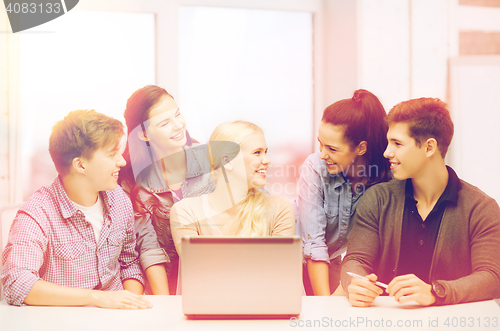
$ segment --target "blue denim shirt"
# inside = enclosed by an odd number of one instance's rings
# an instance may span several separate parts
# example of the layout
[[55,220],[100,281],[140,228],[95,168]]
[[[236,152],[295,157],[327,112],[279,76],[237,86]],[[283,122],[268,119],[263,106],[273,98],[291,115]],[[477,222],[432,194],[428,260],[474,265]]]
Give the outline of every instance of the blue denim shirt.
[[[145,214],[135,211],[135,229],[140,262],[143,270],[152,265],[166,263],[166,268],[169,272],[173,260],[178,259],[171,233],[170,224],[170,211],[173,204],[179,200],[175,192],[170,189],[162,174],[161,162],[157,161],[142,171],[138,178],[140,189],[137,195],[137,202],[146,212]],[[194,197],[209,193],[216,188],[210,174],[210,163],[207,156],[207,145],[194,145],[190,147],[184,146],[187,167],[185,180],[181,184],[182,198]],[[133,185],[124,181],[120,185],[129,195]]]
[[298,197],[295,203],[296,219],[303,243],[303,252],[306,259],[327,262],[345,252],[350,231],[354,222],[353,216],[359,199],[364,192],[364,187],[357,187],[356,194],[352,194],[351,185],[345,178],[343,173],[332,175],[327,171],[326,162],[320,158],[319,152],[309,155],[301,169],[301,173],[298,185]]

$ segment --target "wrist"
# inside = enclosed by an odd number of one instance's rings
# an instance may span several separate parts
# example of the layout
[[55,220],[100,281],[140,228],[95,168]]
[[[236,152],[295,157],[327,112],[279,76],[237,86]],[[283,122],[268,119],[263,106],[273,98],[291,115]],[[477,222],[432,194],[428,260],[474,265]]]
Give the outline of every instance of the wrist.
[[431,288],[431,293],[435,299],[435,302],[432,304],[436,304],[439,305],[444,303],[446,296],[446,289],[443,284],[437,281],[438,282],[433,282]]
[[86,305],[91,305],[98,306],[97,304],[99,300],[99,296],[101,291],[95,290],[88,290],[88,292],[86,298]]

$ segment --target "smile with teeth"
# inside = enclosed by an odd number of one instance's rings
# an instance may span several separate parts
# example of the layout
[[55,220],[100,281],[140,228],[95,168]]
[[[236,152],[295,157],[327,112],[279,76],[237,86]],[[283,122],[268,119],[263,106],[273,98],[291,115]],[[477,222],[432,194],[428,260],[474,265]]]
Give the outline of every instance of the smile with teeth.
[[112,176],[116,178],[118,178],[119,174],[119,171],[115,171],[117,172],[114,172]]
[[399,163],[394,162],[390,162],[390,168],[391,170],[396,168],[399,164]]
[[182,139],[184,135],[183,131],[180,132],[176,135],[171,137],[170,139],[177,140],[178,140]]
[[262,175],[265,175],[266,173],[266,169],[259,169],[261,170],[257,170],[256,172]]

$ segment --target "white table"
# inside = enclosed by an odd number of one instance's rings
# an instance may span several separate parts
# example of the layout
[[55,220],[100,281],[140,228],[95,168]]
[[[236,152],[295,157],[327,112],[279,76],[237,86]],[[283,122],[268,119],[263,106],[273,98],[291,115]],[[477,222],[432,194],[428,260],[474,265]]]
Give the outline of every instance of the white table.
[[[439,307],[421,307],[415,304],[398,305],[391,297],[378,297],[370,308],[355,308],[350,305],[345,297],[303,297],[302,313],[297,320],[282,319],[272,320],[189,320],[182,314],[182,296],[147,296],[154,308],[146,310],[122,310],[102,309],[94,307],[35,307],[31,306],[17,307],[7,305],[5,301],[0,302],[0,331],[20,330],[39,331],[48,330],[52,331],[63,330],[104,330],[108,331],[117,330],[151,331],[162,330],[323,330],[434,330],[500,330],[500,307],[494,300],[472,303]],[[493,326],[496,317],[497,327]],[[444,324],[448,318],[449,326]]]

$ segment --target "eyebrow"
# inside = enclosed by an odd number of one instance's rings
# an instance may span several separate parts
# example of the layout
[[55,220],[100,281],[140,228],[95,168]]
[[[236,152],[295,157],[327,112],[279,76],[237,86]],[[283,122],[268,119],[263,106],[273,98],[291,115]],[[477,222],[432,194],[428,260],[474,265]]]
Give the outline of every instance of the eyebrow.
[[156,126],[160,126],[166,122],[170,121],[168,120],[170,119],[165,119],[161,121],[156,124]]
[[[170,118],[166,118],[168,119],[164,119],[157,123],[156,126],[159,126],[166,122],[170,121]],[[174,117],[180,110],[180,108],[177,108],[172,110],[176,110],[175,115],[174,113]],[[158,114],[157,116],[159,116]]]
[[339,148],[333,145],[331,145],[323,144],[320,140],[318,136],[317,138],[318,142],[324,146],[335,149],[337,149]]

